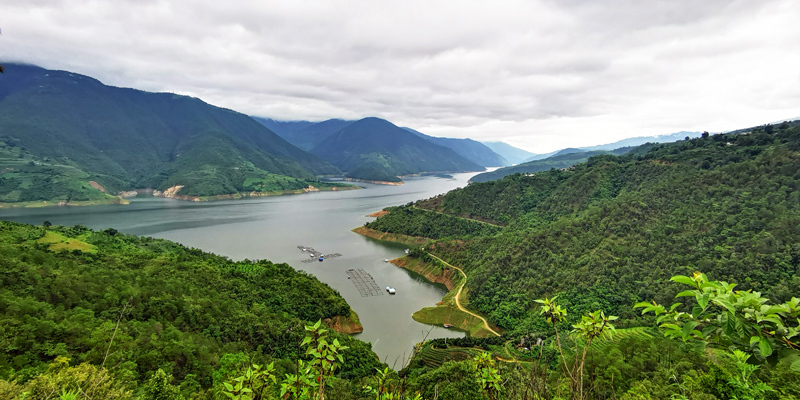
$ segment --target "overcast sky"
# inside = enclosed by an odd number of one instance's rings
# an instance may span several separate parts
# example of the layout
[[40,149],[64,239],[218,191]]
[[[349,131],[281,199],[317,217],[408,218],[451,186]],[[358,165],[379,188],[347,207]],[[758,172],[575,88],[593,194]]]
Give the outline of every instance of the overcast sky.
[[800,3],[796,0],[719,1],[715,0],[667,1],[623,0],[494,1],[380,0],[365,1],[47,0],[0,0],[0,60],[25,62],[91,76],[111,85],[184,94],[248,114],[286,120],[356,119],[372,115],[437,136],[498,140],[535,152],[606,143],[628,137],[666,134],[683,130],[723,131],[800,116]]

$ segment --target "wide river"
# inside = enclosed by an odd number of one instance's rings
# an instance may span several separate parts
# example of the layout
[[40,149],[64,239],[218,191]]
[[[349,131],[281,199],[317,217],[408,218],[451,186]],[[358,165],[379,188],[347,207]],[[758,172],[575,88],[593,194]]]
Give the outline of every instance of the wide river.
[[[95,229],[113,228],[126,233],[167,239],[234,259],[265,259],[275,262],[285,262],[297,269],[309,272],[340,292],[358,314],[365,330],[356,337],[373,344],[373,349],[389,366],[401,367],[415,344],[425,338],[460,337],[464,333],[414,322],[410,315],[421,308],[435,305],[447,291],[443,286],[431,284],[420,276],[383,261],[402,256],[405,246],[375,240],[353,233],[352,229],[372,220],[368,215],[385,207],[428,198],[466,185],[474,173],[454,174],[452,179],[433,177],[407,178],[404,185],[390,186],[360,183],[364,190],[312,193],[251,199],[198,203],[151,197],[134,198],[129,205],[0,210],[0,219],[41,225],[45,220],[57,225],[71,226],[78,224]],[[362,297],[345,273],[349,269],[364,269],[373,276],[379,287],[391,286],[397,290],[396,295]],[[342,253],[342,257],[327,259],[323,262],[304,263],[309,257],[296,246],[307,246],[325,254]]]

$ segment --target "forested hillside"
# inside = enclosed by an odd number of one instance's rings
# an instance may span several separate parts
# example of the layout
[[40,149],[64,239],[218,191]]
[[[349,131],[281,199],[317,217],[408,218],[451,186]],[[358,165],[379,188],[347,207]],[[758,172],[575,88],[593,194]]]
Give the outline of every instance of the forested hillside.
[[[785,301],[800,284],[800,229],[800,129],[796,123],[754,128],[742,134],[717,135],[657,146],[642,154],[596,156],[568,171],[551,170],[528,176],[515,174],[494,182],[476,183],[438,198],[419,201],[414,207],[426,208],[450,215],[477,219],[507,225],[500,234],[461,241],[439,241],[433,252],[464,268],[469,276],[470,305],[490,316],[494,322],[508,329],[528,329],[535,298],[559,294],[579,311],[601,308],[630,322],[638,318],[630,305],[651,299],[668,303],[678,290],[667,283],[670,276],[700,270],[721,279],[739,282],[741,288],[762,291],[775,300]],[[402,225],[402,213],[395,213],[395,225]],[[367,226],[380,229],[379,220]],[[436,230],[437,222],[428,229]]]
[[[338,169],[314,156],[293,146],[248,116],[207,104],[199,99],[167,93],[153,93],[107,86],[92,78],[64,71],[52,71],[28,65],[9,64],[0,79],[0,138],[4,143],[2,173],[5,181],[0,196],[1,202],[94,200],[125,191],[140,188],[164,189],[182,184],[179,195],[202,196],[255,192],[290,191],[313,184],[318,187],[315,175],[340,174]],[[299,182],[287,184],[276,176],[288,177]],[[48,190],[49,185],[40,182],[64,182]],[[89,187],[89,181],[96,181],[98,188]]]
[[[40,227],[0,221],[0,327],[0,379],[25,381],[48,370],[48,364],[58,357],[67,357],[72,365],[84,363],[110,368],[118,379],[131,387],[148,380],[160,369],[173,376],[186,392],[201,392],[219,386],[241,363],[277,361],[281,370],[291,370],[295,359],[302,355],[299,345],[305,333],[303,324],[323,319],[351,316],[350,307],[337,292],[308,274],[297,271],[285,264],[274,264],[266,260],[238,262],[163,240],[124,235],[113,230],[93,231],[83,227]],[[379,364],[368,344],[338,334],[337,339],[349,346],[341,376],[351,378],[373,374]]]
[[[395,208],[366,227],[406,235],[422,235],[436,240],[412,251],[403,265],[421,263],[444,274],[453,266],[466,272],[466,292],[460,300],[506,330],[504,336],[427,344],[407,371],[412,386],[429,396],[455,399],[471,390],[475,398],[668,399],[796,399],[800,394],[800,347],[799,338],[800,236],[800,124],[794,122],[646,147],[623,156],[600,155],[569,169],[510,175],[496,181],[475,183],[444,195]],[[502,225],[503,229],[447,235],[453,226],[480,221]],[[530,361],[527,367],[511,367],[509,363]],[[437,307],[446,317],[455,311]],[[440,215],[425,222],[424,213]],[[442,302],[462,293],[451,291]],[[494,355],[494,362],[487,360],[484,351]],[[477,387],[468,383],[471,376],[478,382]],[[446,260],[444,265],[430,254]]]

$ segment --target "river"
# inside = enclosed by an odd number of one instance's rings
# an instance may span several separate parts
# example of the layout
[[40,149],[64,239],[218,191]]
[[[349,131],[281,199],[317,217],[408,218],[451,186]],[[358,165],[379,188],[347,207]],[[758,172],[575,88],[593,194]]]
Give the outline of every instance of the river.
[[[368,215],[387,206],[404,204],[415,200],[428,198],[465,185],[475,173],[453,174],[452,178],[430,177],[407,178],[404,185],[394,186],[359,183],[363,190],[328,192],[199,203],[151,197],[133,198],[130,205],[20,209],[0,209],[0,219],[40,225],[45,221],[64,226],[82,225],[95,229],[115,228],[121,232],[167,239],[234,259],[265,259],[275,262],[285,262],[297,269],[309,272],[339,291],[360,317],[365,332],[355,336],[371,343],[376,354],[391,366],[400,368],[409,356],[414,344],[425,339],[465,336],[460,332],[418,323],[412,320],[411,314],[421,308],[435,305],[447,291],[443,286],[430,283],[420,276],[383,261],[402,256],[405,246],[375,240],[353,233],[352,229],[372,220]],[[350,268],[363,269],[373,276],[379,287],[393,286],[398,294],[362,297],[345,273]],[[342,257],[327,259],[323,262],[303,263],[309,257],[296,246],[309,246],[324,254],[341,253]]]

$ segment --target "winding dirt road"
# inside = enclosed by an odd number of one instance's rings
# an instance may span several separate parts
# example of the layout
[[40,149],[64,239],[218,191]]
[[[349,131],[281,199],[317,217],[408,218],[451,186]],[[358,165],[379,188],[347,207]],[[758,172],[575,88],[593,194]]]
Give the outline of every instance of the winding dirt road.
[[485,329],[497,336],[501,336],[500,334],[491,328],[485,318],[481,317],[480,315],[476,314],[461,306],[459,300],[462,290],[465,285],[467,281],[467,276],[461,268],[454,266],[450,264],[438,257],[428,252],[427,254],[441,262],[445,265],[452,268],[457,269],[461,273],[464,278],[455,296],[455,301],[458,309],[477,318],[481,320],[484,324]]

